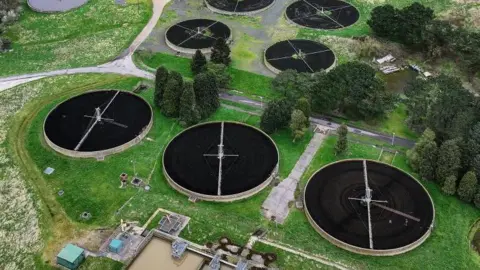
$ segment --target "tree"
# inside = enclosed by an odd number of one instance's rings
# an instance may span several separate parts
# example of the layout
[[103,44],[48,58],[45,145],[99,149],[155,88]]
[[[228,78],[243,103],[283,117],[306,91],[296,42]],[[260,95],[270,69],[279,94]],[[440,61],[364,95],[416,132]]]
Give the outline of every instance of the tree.
[[182,93],[182,86],[179,81],[172,77],[170,77],[166,84],[161,104],[160,109],[163,114],[168,117],[178,117],[179,113],[179,109],[180,97]]
[[423,47],[423,43],[422,34],[427,24],[428,24],[433,20],[434,16],[434,12],[432,9],[428,8],[417,2],[415,2],[410,5],[400,10],[398,18],[397,25],[399,26],[398,31],[398,35],[397,37],[400,42],[406,45],[414,48],[419,49]]
[[365,64],[356,62],[350,62],[339,65],[327,74],[329,81],[330,90],[336,95],[340,96],[340,109],[347,115],[352,118],[369,119],[375,118],[382,115],[393,106],[393,95],[386,91],[384,83],[376,77],[376,71],[371,67]]
[[200,118],[200,115],[196,105],[195,94],[192,83],[189,82],[184,84],[184,87],[182,95],[180,99],[179,118],[181,122],[185,126],[190,126],[199,122]]
[[341,82],[336,79],[338,77],[327,74],[323,74],[318,76],[318,78],[312,87],[311,90],[312,110],[316,112],[327,113],[339,107],[342,100],[345,95],[345,91],[344,87]]
[[206,67],[207,71],[214,75],[215,77],[216,83],[219,90],[222,89],[228,89],[230,85],[232,78],[230,74],[228,72],[227,67],[223,64],[216,64],[211,62],[209,63],[208,63]]
[[205,56],[200,50],[196,50],[196,51],[192,58],[191,65],[191,70],[194,75],[195,75],[205,70],[205,65],[206,67],[207,61]]
[[209,72],[204,72],[195,76],[193,86],[195,94],[197,106],[200,113],[201,118],[206,118],[212,114],[218,109],[220,105],[218,93],[218,88],[216,84],[215,76]]
[[452,175],[456,177],[461,164],[461,159],[460,161],[461,153],[456,140],[447,140],[440,147],[437,161],[436,172],[436,179],[439,184],[442,185],[447,177]]
[[446,178],[442,188],[442,190],[445,194],[450,195],[454,195],[456,192],[456,187],[457,177],[453,175],[451,175]]
[[226,44],[226,40],[222,38],[218,38],[214,43],[212,48],[211,59],[210,57],[211,62],[219,64],[224,64],[225,66],[229,65],[231,61],[230,56],[230,49],[228,45]]
[[292,131],[293,139],[294,137],[293,142],[303,137],[305,132],[305,129],[307,126],[308,121],[307,118],[301,110],[296,109],[292,111],[290,123],[290,127]]
[[460,181],[458,186],[457,193],[460,199],[467,202],[471,202],[477,190],[477,179],[475,173],[472,171],[470,171],[466,173],[465,174]]
[[477,190],[474,197],[473,201],[474,205],[478,208],[480,208],[480,186],[476,188],[478,189]]
[[371,13],[371,19],[367,20],[367,24],[371,27],[375,35],[392,40],[397,40],[398,36],[399,28],[402,26],[398,24],[399,20],[399,11],[392,6],[387,4],[383,6],[378,6],[373,9]]
[[480,175],[480,154],[476,154],[478,155],[474,156],[471,162],[471,166],[474,171],[477,174],[475,175]]
[[473,159],[479,155],[480,155],[480,122],[477,122],[470,130],[468,134],[468,138],[466,143],[466,147],[465,151],[469,159],[468,165],[474,167],[475,163],[474,165]]
[[416,79],[409,83],[405,89],[405,95],[407,99],[405,103],[407,108],[408,115],[406,121],[408,127],[415,131],[419,132],[423,131],[426,127],[426,116],[428,112],[429,106],[431,102],[430,97],[430,84],[428,81],[421,79]]
[[169,72],[168,71],[165,67],[161,66],[156,70],[155,82],[154,101],[155,106],[160,106],[162,101],[164,89],[169,76]]
[[428,109],[426,116],[426,126],[430,127],[435,133],[440,141],[451,139],[464,136],[469,129],[472,123],[475,118],[473,102],[474,98],[470,92],[462,86],[462,82],[457,78],[450,77],[445,75],[441,75],[436,78],[429,81],[430,87],[429,99],[427,99]]
[[278,130],[278,129],[286,127],[289,123],[291,117],[291,113],[292,107],[289,102],[285,99],[278,100],[273,100],[269,102],[261,117],[260,128],[269,134],[270,134]]
[[319,78],[325,74],[322,72],[313,73],[313,74],[301,72],[300,73],[294,70],[289,69],[279,73],[272,82],[272,86],[273,90],[280,93],[285,97],[291,100],[295,100],[301,97],[310,98],[312,93],[312,89],[319,79]]
[[346,125],[344,123],[337,128],[337,133],[338,137],[337,141],[335,145],[335,155],[340,155],[344,154],[348,147],[348,138],[347,140],[348,129]]
[[304,115],[307,119],[307,122],[311,114],[311,108],[310,103],[308,99],[304,97],[298,99],[296,105],[295,104],[295,109],[302,111]]
[[407,158],[410,165],[414,171],[418,172],[421,178],[425,179],[430,180],[434,179],[435,175],[435,171],[437,159],[438,149],[437,145],[435,141],[435,133],[431,130],[427,128],[417,142],[413,148],[407,151]]

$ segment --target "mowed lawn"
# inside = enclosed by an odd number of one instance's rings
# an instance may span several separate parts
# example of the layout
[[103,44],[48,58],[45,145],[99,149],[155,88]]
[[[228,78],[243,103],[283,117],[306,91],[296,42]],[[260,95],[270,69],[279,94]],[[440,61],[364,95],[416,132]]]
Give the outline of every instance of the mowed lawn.
[[33,11],[25,4],[20,20],[9,28],[6,34],[12,41],[13,51],[0,54],[0,76],[36,72],[101,64],[113,59],[126,49],[148,21],[152,12],[152,4],[150,0],[131,1],[125,6],[118,5],[112,0],[90,0],[87,4],[77,9],[63,13],[46,14]]
[[[480,257],[470,247],[469,233],[471,227],[480,216],[480,211],[469,204],[464,203],[452,196],[445,196],[435,184],[430,182],[422,182],[429,192],[434,202],[436,213],[435,228],[431,236],[419,247],[405,254],[391,257],[372,257],[359,255],[337,248],[324,239],[312,228],[303,212],[294,209],[283,226],[270,226],[271,232],[268,237],[274,240],[314,254],[319,254],[328,258],[348,265],[356,269],[478,269],[480,265]],[[337,138],[330,135],[324,142],[306,172],[302,178],[301,184],[302,188],[314,172],[327,164],[338,160],[350,158],[365,158],[377,160],[381,150],[368,144],[350,143],[348,153],[340,157],[334,156],[334,148]],[[408,167],[405,155],[399,154],[395,157],[393,165],[411,173],[411,169]]]

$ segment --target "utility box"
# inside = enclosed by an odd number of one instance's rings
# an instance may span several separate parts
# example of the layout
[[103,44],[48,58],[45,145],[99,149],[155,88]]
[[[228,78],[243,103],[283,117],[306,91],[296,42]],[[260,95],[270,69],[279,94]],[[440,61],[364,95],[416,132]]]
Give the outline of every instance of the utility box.
[[58,264],[65,267],[69,269],[77,269],[81,263],[82,263],[85,258],[85,256],[84,249],[72,244],[67,244],[60,252],[57,256],[56,261],[57,259],[57,264]]
[[119,254],[120,253],[123,246],[123,241],[122,241],[118,239],[114,239],[110,242],[109,246],[109,249],[111,252]]

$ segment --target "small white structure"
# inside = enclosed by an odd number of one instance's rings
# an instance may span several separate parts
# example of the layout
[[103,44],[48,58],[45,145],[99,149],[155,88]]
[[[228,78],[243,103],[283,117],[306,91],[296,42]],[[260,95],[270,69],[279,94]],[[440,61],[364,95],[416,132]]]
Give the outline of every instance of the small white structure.
[[395,66],[384,66],[379,69],[385,74],[388,74],[396,72],[400,70],[401,69]]
[[390,63],[396,60],[397,59],[390,54],[387,55],[381,58],[379,58],[375,60],[378,64],[389,63]]

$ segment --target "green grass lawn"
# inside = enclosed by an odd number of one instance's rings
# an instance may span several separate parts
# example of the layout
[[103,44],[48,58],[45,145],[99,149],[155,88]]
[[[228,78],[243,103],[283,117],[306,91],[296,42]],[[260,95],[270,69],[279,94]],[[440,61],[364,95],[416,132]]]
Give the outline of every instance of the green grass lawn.
[[123,264],[119,262],[112,260],[108,258],[101,258],[87,257],[87,259],[82,263],[78,269],[81,270],[119,270],[123,269]]
[[[317,253],[328,258],[351,266],[356,269],[416,269],[420,266],[424,269],[478,269],[480,265],[480,257],[470,248],[468,239],[471,225],[478,219],[480,212],[469,204],[465,204],[452,196],[445,196],[433,182],[422,182],[429,192],[434,202],[436,211],[436,228],[426,242],[416,249],[405,254],[392,257],[371,257],[354,254],[335,247],[314,231],[302,211],[294,209],[283,226],[270,226],[269,238],[295,247],[311,253]],[[322,145],[302,179],[302,186],[316,170],[329,163],[346,158],[362,158],[377,159],[380,149],[363,144],[354,144],[350,143],[348,153],[340,157],[336,157],[333,153],[336,137],[330,135]],[[408,172],[412,172],[406,162],[406,156],[398,154],[392,164]]]
[[332,119],[336,120],[336,122],[345,123],[350,126],[368,130],[378,131],[392,136],[394,132],[396,136],[414,140],[418,138],[419,135],[408,128],[405,121],[407,117],[407,110],[406,105],[402,103],[398,103],[392,111],[388,112],[385,116],[380,119],[370,121],[358,120],[351,120],[337,117],[333,116]]
[[[272,91],[271,84],[272,78],[254,73],[230,67],[228,71],[232,77],[232,81],[230,87],[233,91],[231,93],[244,96],[260,101],[259,97],[261,96],[265,98],[265,100],[271,99],[280,96],[276,93]],[[145,51],[135,53],[135,62],[142,66],[142,63],[149,68],[155,69],[162,65],[168,69],[173,70],[178,72],[187,78],[193,78],[193,75],[190,69],[190,59],[163,53],[157,53],[153,54]]]
[[10,27],[5,35],[13,41],[13,51],[0,54],[0,62],[3,66],[0,70],[0,76],[19,74],[101,64],[113,59],[129,46],[129,45],[149,20],[152,12],[152,5],[150,0],[141,0],[138,7],[136,2],[128,1],[129,5],[123,6],[117,5],[111,0],[90,0],[87,4],[77,9],[64,13],[47,14],[34,12],[24,4],[24,10],[19,21]]

